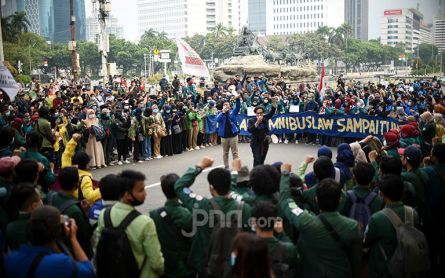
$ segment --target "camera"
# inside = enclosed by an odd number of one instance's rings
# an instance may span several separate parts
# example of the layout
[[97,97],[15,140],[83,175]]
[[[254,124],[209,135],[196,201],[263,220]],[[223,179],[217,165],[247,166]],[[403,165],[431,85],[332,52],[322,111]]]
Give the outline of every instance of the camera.
[[66,215],[62,214],[60,217],[60,224],[65,225],[69,226],[68,227],[70,226],[69,217]]

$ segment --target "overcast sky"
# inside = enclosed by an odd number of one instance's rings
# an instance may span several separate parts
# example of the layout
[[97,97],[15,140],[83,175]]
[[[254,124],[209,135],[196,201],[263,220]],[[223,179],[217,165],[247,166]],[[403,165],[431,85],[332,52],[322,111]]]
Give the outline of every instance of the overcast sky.
[[[369,0],[369,26],[368,24],[369,32],[369,39],[374,39],[380,36],[380,20],[385,9],[410,8],[416,8],[418,2],[420,5],[420,11],[422,12],[427,23],[431,23],[433,17],[440,11],[440,6],[444,7],[445,3],[445,0]],[[137,20],[137,0],[109,0],[112,4],[112,14],[118,18],[119,22],[124,28],[124,34],[125,38],[134,41],[138,41]],[[87,17],[91,14],[92,5],[90,0],[85,0],[87,11]],[[438,4],[442,1],[442,5]]]

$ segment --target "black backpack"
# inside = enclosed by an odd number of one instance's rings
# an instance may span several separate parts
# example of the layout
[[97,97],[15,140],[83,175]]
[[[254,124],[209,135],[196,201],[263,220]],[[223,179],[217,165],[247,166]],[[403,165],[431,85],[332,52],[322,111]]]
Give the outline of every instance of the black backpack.
[[79,203],[79,201],[75,199],[71,199],[67,200],[59,206],[58,207],[54,205],[55,198],[57,194],[58,193],[53,191],[48,194],[48,205],[55,207],[59,210],[61,214],[64,214],[67,209],[74,205],[78,205]]
[[279,242],[278,243],[272,255],[271,254],[272,269],[275,278],[279,278],[296,277],[295,269],[290,267],[290,265],[283,262],[284,260],[284,256],[286,252],[286,246]]
[[118,277],[139,277],[141,270],[139,268],[135,258],[126,233],[126,229],[133,220],[141,214],[136,210],[134,210],[127,215],[117,227],[112,226],[110,214],[112,208],[107,208],[104,213],[104,227],[99,240],[96,251],[97,278],[105,277],[109,278]]
[[[226,277],[230,270],[230,264],[231,248],[233,240],[240,231],[242,227],[242,213],[244,202],[239,202],[237,208],[237,213],[230,212],[223,216],[215,212],[213,215],[217,218],[217,222],[213,228],[211,235],[210,242],[209,242],[207,271],[210,277]],[[214,211],[222,212],[221,209],[214,199],[209,199],[210,202]],[[232,216],[230,219],[226,219],[227,215]]]

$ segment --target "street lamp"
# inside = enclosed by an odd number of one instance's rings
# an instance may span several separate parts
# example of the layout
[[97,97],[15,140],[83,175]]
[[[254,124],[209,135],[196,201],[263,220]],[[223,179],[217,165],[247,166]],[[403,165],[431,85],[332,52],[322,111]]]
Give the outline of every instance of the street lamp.
[[102,73],[104,77],[104,84],[105,82],[105,78],[109,75],[107,63],[107,54],[109,50],[108,41],[108,35],[106,29],[106,21],[109,17],[112,9],[111,3],[107,0],[92,0],[92,4],[99,2],[98,19],[100,26],[99,46],[99,50],[101,54],[102,68]]

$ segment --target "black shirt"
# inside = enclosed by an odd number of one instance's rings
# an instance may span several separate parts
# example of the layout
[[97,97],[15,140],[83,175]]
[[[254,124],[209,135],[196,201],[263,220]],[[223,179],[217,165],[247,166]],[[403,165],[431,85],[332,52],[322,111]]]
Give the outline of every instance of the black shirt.
[[224,134],[223,138],[231,138],[237,135],[232,132],[232,127],[229,115],[229,113],[228,111],[225,115],[225,127]]

